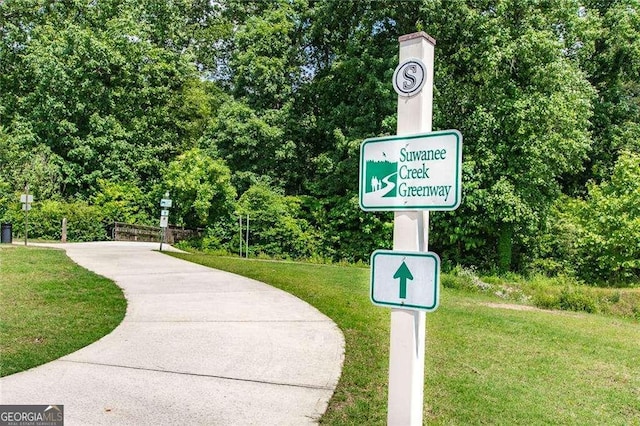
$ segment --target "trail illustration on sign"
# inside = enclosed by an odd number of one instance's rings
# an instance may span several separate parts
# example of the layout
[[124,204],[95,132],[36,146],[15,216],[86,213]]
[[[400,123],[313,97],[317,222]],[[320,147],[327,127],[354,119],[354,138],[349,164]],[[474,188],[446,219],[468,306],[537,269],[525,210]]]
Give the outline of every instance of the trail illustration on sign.
[[407,299],[407,279],[413,280],[414,278],[409,269],[404,261],[403,262],[395,273],[393,277],[395,279],[400,279],[399,299]]
[[366,187],[365,192],[376,195],[380,197],[397,197],[397,192],[395,180],[397,179],[398,166],[398,162],[393,162],[386,160],[381,161],[367,161],[366,175],[365,179]]

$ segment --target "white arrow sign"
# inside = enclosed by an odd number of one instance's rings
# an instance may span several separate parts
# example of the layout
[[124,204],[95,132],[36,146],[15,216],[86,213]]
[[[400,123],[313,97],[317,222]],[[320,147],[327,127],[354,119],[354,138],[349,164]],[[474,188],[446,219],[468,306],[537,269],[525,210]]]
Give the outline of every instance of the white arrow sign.
[[407,309],[430,311],[437,309],[439,301],[440,260],[438,255],[432,252],[405,252],[382,250],[376,250],[371,257],[371,281],[370,294],[371,300],[375,305]]

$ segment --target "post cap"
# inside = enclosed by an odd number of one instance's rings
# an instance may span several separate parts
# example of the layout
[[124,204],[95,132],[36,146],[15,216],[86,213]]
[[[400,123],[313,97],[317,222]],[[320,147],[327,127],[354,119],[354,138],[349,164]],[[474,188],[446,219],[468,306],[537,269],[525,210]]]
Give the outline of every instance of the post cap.
[[412,33],[400,36],[398,39],[398,42],[402,43],[410,40],[419,38],[423,38],[428,42],[434,46],[436,45],[436,40],[432,37],[426,33],[422,31]]

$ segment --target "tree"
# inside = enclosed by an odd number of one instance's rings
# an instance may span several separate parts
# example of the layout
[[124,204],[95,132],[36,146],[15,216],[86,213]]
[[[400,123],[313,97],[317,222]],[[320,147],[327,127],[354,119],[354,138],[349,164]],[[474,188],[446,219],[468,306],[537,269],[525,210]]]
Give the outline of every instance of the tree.
[[[159,19],[172,20],[177,18],[169,12],[182,9],[175,4],[160,13],[158,2],[144,2],[143,8],[136,2],[128,1],[119,5],[115,2],[35,2],[24,5],[13,0],[0,4],[4,16],[9,18],[2,24],[3,34],[0,52],[4,70],[0,82],[3,86],[0,119],[9,135],[20,142],[18,149],[24,152],[47,147],[56,159],[61,177],[59,192],[65,196],[90,195],[100,179],[142,182],[148,189],[156,183],[165,164],[183,148],[195,145],[192,121],[207,121],[201,116],[211,113],[206,109],[190,107],[194,103],[207,106],[206,92],[200,90],[195,65],[188,51],[178,46],[183,38],[169,21],[163,28]],[[175,111],[197,112],[200,116],[186,118]],[[26,128],[33,137],[20,138]]]
[[552,221],[552,231],[546,254],[547,258],[556,259],[563,263],[564,269],[572,271],[585,282],[609,285],[637,282],[640,277],[640,185],[640,154],[623,151],[614,167],[612,177],[599,184],[591,183],[588,187],[588,193],[585,199],[570,199],[566,197],[559,200]]
[[634,0],[617,0],[608,2],[588,1],[584,13],[599,25],[594,27],[594,49],[582,58],[582,65],[598,94],[594,107],[593,128],[593,149],[589,157],[586,170],[573,185],[578,188],[572,192],[583,194],[584,184],[594,177],[598,182],[606,179],[611,173],[620,151],[640,152],[640,82],[638,78],[640,74],[640,4]]
[[302,218],[301,205],[302,201],[299,197],[285,196],[264,182],[258,182],[250,187],[240,198],[238,202],[238,214],[242,217],[249,216],[250,230],[250,247],[253,252],[265,254],[272,256],[305,258],[317,253],[317,236],[306,220]]
[[[14,123],[14,131],[10,134],[0,125],[0,176],[0,180],[7,189],[2,192],[9,196],[23,190],[28,183],[31,193],[39,200],[56,197],[59,193],[60,184],[62,179],[60,169],[61,159],[56,155],[45,145],[39,145],[33,144],[34,135],[25,123]],[[25,150],[24,146],[36,145],[29,150]]]
[[[435,244],[447,257],[487,267],[497,263],[500,270],[508,270],[525,255],[534,236],[542,230],[548,210],[561,191],[560,179],[567,174],[581,170],[590,145],[589,128],[594,93],[572,52],[581,46],[578,29],[582,24],[579,3],[569,0],[558,2],[522,2],[504,0],[492,4],[474,7],[461,2],[452,2],[440,11],[432,3],[422,12],[435,18],[426,28],[438,35],[434,124],[435,128],[459,128],[464,136],[463,204],[456,212],[436,215],[433,221]],[[514,264],[513,252],[519,253]]]
[[214,123],[201,141],[200,145],[210,152],[223,158],[234,172],[234,185],[242,191],[248,189],[251,184],[256,182],[263,176],[268,176],[278,187],[284,187],[291,176],[295,172],[290,169],[292,162],[296,160],[293,141],[286,139],[284,128],[283,117],[286,112],[275,110],[268,110],[260,115],[254,110],[242,102],[230,101],[220,107]]
[[[580,170],[590,144],[588,128],[594,93],[579,66],[577,53],[589,50],[587,26],[578,3],[571,0],[552,2],[502,0],[485,4],[465,1],[421,3],[418,13],[411,13],[398,2],[319,2],[312,16],[312,57],[317,65],[317,74],[304,94],[313,108],[317,126],[313,133],[322,149],[313,163],[331,168],[341,163],[353,178],[335,189],[337,193],[356,192],[357,150],[338,160],[334,136],[337,131],[349,140],[395,133],[395,95],[389,82],[397,61],[397,36],[423,29],[437,38],[435,70],[434,129],[458,128],[465,137],[463,182],[464,198],[462,207],[457,212],[433,215],[433,244],[454,261],[486,266],[499,262],[502,270],[516,266],[534,236],[540,231],[549,207],[561,191],[560,180],[568,174]],[[327,173],[327,180],[341,181]],[[322,186],[314,182],[311,188]]]
[[[157,213],[157,199],[150,200],[151,193],[144,194],[141,190],[135,183],[129,182],[112,182],[99,179],[96,193],[91,196],[90,200],[93,205],[98,207],[102,213],[106,222],[119,222],[148,224],[155,223],[155,216]],[[149,209],[152,205],[155,209]]]
[[252,108],[262,111],[281,109],[290,102],[295,91],[303,81],[304,51],[301,47],[301,14],[306,8],[306,1],[298,0],[296,1],[279,1],[271,3],[261,14],[248,16],[245,22],[239,26],[234,35],[234,47],[229,63],[231,78],[232,93],[236,99],[241,99]]
[[195,148],[182,154],[170,163],[165,178],[165,186],[174,202],[171,212],[174,223],[192,227],[202,227],[213,224],[217,221],[229,218],[234,211],[236,192],[231,183],[231,174],[229,169],[222,160],[212,158],[199,149]]
[[304,169],[306,154],[298,148],[294,132],[297,115],[293,107],[298,90],[305,81],[305,51],[302,40],[307,4],[305,0],[262,2],[226,2],[222,8],[221,17],[234,25],[234,29],[223,42],[228,49],[221,57],[221,64],[217,76],[223,86],[227,88],[234,99],[221,108],[203,146],[218,150],[221,157],[225,159],[237,177],[236,183],[242,192],[262,176],[268,176],[273,183],[294,193],[304,175],[300,170]]

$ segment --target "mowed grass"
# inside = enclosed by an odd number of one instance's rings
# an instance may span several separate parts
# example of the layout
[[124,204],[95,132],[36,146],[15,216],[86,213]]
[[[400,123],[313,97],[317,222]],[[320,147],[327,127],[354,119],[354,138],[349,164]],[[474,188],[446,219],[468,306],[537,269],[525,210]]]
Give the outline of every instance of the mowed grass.
[[111,281],[84,269],[73,262],[60,250],[28,247],[0,246],[0,376],[6,376],[56,359],[92,343],[111,331],[122,321],[126,310],[126,303],[122,291]]
[[[439,310],[427,315],[427,334],[424,417],[427,424],[554,424],[583,425],[587,424],[640,425],[640,322],[606,316],[555,311],[517,310],[508,304],[503,308],[490,307],[488,302],[499,302],[490,296],[443,288]],[[369,270],[364,268],[263,261],[195,254],[172,254],[177,257],[257,279],[289,292],[310,303],[335,321],[345,335],[346,351],[342,377],[321,423],[335,425],[384,425],[386,420],[389,331],[390,310],[373,306],[369,300]]]

